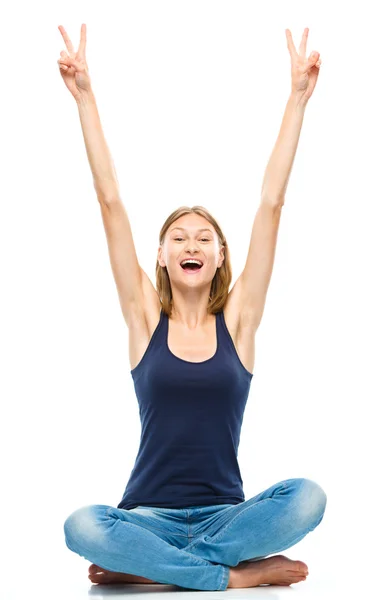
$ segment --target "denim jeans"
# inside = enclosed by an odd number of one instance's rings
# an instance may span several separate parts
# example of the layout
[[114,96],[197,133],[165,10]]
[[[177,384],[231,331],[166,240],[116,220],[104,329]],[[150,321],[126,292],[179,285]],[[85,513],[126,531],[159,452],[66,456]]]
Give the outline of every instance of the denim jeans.
[[236,567],[240,562],[264,558],[268,555],[281,552],[297,543],[317,527],[323,517],[327,500],[326,494],[320,486],[310,479],[295,478],[281,481],[250,499],[238,504],[205,505],[182,508],[161,508],[150,506],[140,506],[127,510],[101,504],[85,506],[74,511],[64,522],[65,541],[70,550],[108,571],[129,573],[147,578],[160,583],[198,590],[225,590],[228,585],[230,567]]

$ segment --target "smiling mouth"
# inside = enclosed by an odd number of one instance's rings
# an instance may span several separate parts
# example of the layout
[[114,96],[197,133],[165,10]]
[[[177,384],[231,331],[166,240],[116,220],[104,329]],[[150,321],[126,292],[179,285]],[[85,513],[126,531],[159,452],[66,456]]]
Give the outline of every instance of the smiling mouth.
[[181,269],[186,272],[186,273],[191,274],[195,273],[201,270],[202,266],[197,265],[195,266],[187,266],[183,267],[181,264]]

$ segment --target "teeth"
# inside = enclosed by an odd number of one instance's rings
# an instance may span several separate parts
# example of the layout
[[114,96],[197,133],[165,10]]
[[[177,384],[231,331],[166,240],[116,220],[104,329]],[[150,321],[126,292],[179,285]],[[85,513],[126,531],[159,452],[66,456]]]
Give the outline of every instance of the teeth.
[[187,259],[185,260],[180,263],[181,265],[181,266],[185,264],[189,263],[201,265],[203,264],[201,262],[194,259]]

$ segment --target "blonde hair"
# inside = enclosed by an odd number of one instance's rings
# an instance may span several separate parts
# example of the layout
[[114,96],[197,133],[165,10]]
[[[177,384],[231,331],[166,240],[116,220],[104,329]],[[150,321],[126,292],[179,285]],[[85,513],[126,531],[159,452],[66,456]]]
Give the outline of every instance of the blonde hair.
[[[212,281],[207,309],[209,314],[214,314],[222,310],[225,306],[229,291],[229,286],[232,279],[232,273],[229,250],[226,239],[220,227],[214,217],[210,214],[206,208],[197,205],[192,207],[182,206],[169,215],[161,229],[159,237],[159,245],[163,245],[167,231],[171,224],[183,215],[195,213],[203,217],[212,224],[217,234],[220,246],[224,246],[224,259],[220,268],[217,268],[216,273]],[[157,290],[161,303],[162,310],[170,317],[173,303],[172,293],[169,276],[166,267],[161,267],[157,258],[155,271],[156,275],[156,284]]]

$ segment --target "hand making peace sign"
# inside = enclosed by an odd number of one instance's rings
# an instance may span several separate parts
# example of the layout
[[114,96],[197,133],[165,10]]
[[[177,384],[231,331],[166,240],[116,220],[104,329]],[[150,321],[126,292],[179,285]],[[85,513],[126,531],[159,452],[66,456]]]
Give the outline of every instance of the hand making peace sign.
[[288,49],[290,53],[291,61],[292,93],[299,95],[304,103],[308,101],[314,90],[317,80],[321,63],[320,53],[316,51],[312,52],[307,60],[306,55],[306,47],[309,28],[305,28],[301,41],[298,54],[293,43],[291,33],[289,29],[285,30],[287,39]]
[[70,39],[63,26],[58,27],[66,44],[69,54],[64,51],[60,52],[61,58],[57,60],[62,77],[67,87],[77,101],[83,94],[91,91],[91,85],[85,53],[86,49],[86,25],[82,24],[81,28],[80,45],[76,54],[74,48]]

